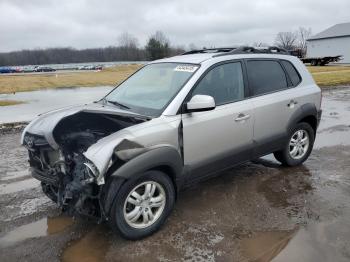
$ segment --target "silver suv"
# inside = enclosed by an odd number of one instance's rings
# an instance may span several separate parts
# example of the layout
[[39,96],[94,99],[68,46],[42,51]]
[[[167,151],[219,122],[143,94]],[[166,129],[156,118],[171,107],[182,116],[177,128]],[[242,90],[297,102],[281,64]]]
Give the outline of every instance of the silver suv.
[[173,209],[177,194],[181,188],[241,163],[272,153],[283,165],[292,166],[299,165],[307,159],[312,149],[321,113],[321,91],[301,61],[278,48],[256,49],[249,47],[196,50],[174,57],[151,62],[139,70],[99,101],[90,104],[70,107],[49,112],[38,117],[27,126],[22,135],[22,144],[29,150],[29,160],[32,176],[41,181],[44,193],[66,211],[72,214],[81,214],[95,217],[101,221],[109,220],[111,227],[129,239],[140,239],[158,230]]

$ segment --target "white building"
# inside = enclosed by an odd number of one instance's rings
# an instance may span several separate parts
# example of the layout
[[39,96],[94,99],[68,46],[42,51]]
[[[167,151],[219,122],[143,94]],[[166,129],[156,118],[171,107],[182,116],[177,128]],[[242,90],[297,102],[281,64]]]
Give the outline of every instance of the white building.
[[307,53],[306,57],[317,57],[332,56],[343,55],[343,59],[338,63],[350,63],[350,23],[343,23],[341,24],[337,24],[313,36],[307,40]]

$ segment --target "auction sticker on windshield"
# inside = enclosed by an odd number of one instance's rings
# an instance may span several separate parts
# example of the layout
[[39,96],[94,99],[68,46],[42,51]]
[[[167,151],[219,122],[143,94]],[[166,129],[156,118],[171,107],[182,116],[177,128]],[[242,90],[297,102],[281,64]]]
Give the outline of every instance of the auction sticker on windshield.
[[193,73],[198,67],[199,66],[187,65],[179,65],[173,70],[175,71],[188,72]]

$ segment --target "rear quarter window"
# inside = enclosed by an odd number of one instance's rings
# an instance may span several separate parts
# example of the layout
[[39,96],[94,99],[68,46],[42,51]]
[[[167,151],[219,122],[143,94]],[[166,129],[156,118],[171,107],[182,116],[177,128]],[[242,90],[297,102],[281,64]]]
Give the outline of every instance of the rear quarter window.
[[272,60],[248,60],[247,63],[248,79],[250,88],[253,96],[269,93],[288,88],[288,85],[286,75],[281,65],[278,61]]
[[285,60],[281,60],[281,62],[283,65],[288,74],[293,85],[293,86],[297,86],[301,81],[301,79],[300,75],[294,66],[291,62]]

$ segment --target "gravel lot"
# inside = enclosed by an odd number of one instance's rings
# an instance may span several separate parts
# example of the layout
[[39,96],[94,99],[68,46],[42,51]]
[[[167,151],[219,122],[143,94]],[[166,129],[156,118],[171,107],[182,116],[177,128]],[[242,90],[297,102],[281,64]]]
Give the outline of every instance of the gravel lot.
[[350,88],[324,92],[323,101],[323,118],[319,129],[314,151],[307,162],[302,166],[291,168],[283,168],[270,156],[241,165],[205,182],[199,184],[181,193],[174,211],[166,223],[158,233],[141,241],[126,241],[117,235],[113,235],[105,224],[99,225],[80,218],[73,219],[60,215],[60,210],[42,194],[38,182],[30,177],[26,160],[27,156],[26,150],[19,145],[20,131],[3,132],[0,137],[0,261],[166,261],[271,261],[350,261]]

